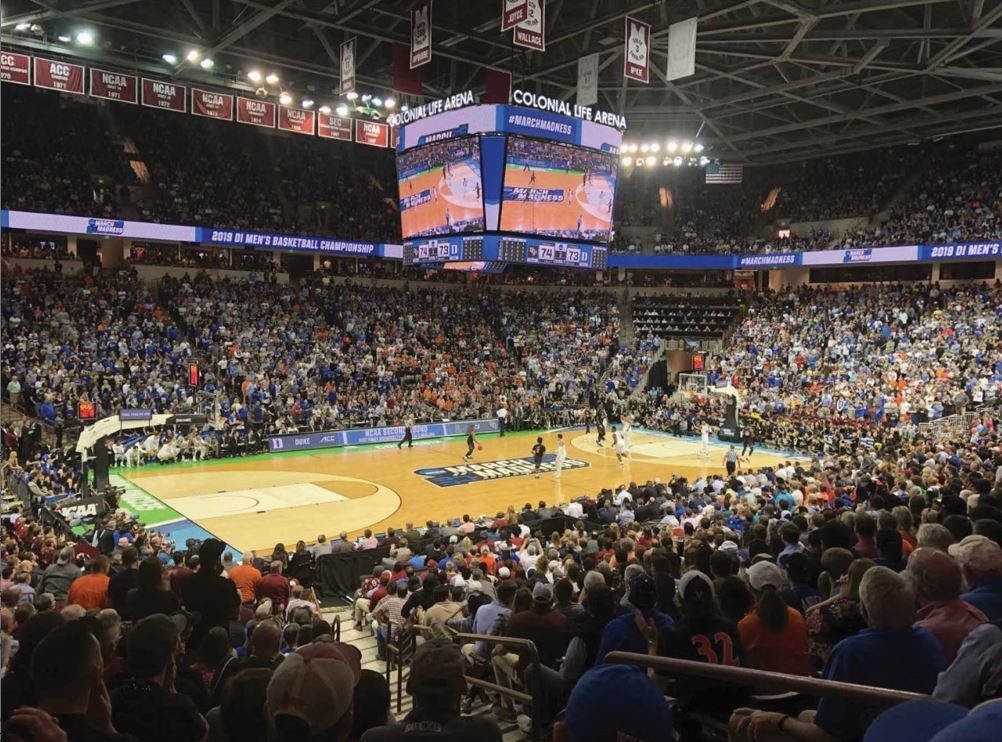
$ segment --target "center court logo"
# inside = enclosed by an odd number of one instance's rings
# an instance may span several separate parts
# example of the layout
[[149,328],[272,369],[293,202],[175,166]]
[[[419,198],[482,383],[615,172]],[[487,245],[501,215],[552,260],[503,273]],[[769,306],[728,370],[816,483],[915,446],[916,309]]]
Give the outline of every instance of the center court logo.
[[[419,476],[424,477],[427,481],[440,487],[450,487],[474,482],[529,475],[533,474],[534,466],[532,457],[478,463],[472,463],[453,466],[419,469],[413,472]],[[563,469],[586,468],[590,466],[589,462],[570,458],[564,460]],[[555,454],[545,455],[540,470],[546,472],[555,471]]]

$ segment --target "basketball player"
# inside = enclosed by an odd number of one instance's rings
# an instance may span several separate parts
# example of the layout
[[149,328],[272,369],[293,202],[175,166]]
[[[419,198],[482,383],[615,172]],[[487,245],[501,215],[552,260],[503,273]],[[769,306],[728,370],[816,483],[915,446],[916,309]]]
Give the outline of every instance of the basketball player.
[[617,460],[620,466],[624,466],[624,458],[626,455],[626,451],[624,439],[622,433],[618,431],[614,425],[612,429],[613,445]]
[[755,434],[753,427],[748,425],[743,428],[741,436],[742,436],[743,447],[741,454],[741,459],[750,459],[751,454],[754,452]]
[[535,170],[530,172],[529,186],[534,186],[536,183],[536,174]]
[[477,445],[476,440],[476,432],[475,427],[471,425],[468,429],[468,433],[466,441],[468,449],[466,455],[462,458],[467,461],[472,460],[474,451]]
[[601,407],[596,412],[595,423],[597,434],[597,439],[596,444],[599,448],[603,447],[606,433],[604,411]]
[[402,440],[398,442],[398,449],[400,449],[405,442],[408,446],[409,449],[413,447],[412,440],[413,442],[412,430],[413,420],[409,419],[404,420],[404,436]]
[[481,182],[477,181],[475,187],[475,195],[477,199],[481,199],[481,188],[480,183]]
[[583,225],[583,216],[579,215],[577,219],[577,229],[578,233],[581,233]]
[[559,480],[561,476],[561,472],[566,458],[566,449],[562,434],[557,434],[557,450],[555,460],[555,479]]
[[628,453],[632,446],[632,436],[633,416],[629,414],[625,414],[621,416],[622,424],[622,433],[627,451]]
[[701,429],[701,446],[697,455],[704,458],[709,458],[709,445],[710,427],[708,423],[703,422]]
[[542,437],[538,437],[535,444],[532,448],[532,453],[534,465],[533,474],[536,479],[540,478],[541,465],[546,449]]
[[447,231],[451,231],[452,219],[450,209],[446,208],[444,217],[445,219],[445,223]]

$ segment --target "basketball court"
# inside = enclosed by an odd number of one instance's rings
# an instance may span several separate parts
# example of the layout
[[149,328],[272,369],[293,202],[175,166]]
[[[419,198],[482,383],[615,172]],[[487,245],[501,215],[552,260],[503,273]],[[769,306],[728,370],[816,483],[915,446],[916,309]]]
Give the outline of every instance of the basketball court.
[[611,227],[611,206],[613,198],[613,185],[606,175],[594,174],[587,184],[583,183],[584,172],[551,169],[533,168],[525,171],[521,165],[507,164],[504,183],[506,187],[561,190],[563,194],[560,201],[528,201],[504,200],[501,210],[501,230],[530,232],[535,231],[572,230],[590,231],[601,230],[608,231]]
[[[441,520],[464,515],[495,514],[513,504],[519,510],[526,501],[559,503],[632,481],[666,480],[676,473],[694,480],[703,475],[724,472],[723,459],[728,444],[711,444],[709,457],[699,457],[699,439],[636,431],[632,435],[632,458],[621,467],[609,445],[598,448],[594,431],[586,436],[583,429],[563,429],[568,458],[559,481],[552,472],[557,430],[481,437],[483,447],[468,464],[461,459],[466,450],[464,437],[417,442],[412,449],[397,449],[395,443],[277,454],[115,470],[136,494],[160,508],[159,527],[168,531],[187,532],[192,527],[220,538],[236,550],[269,553],[278,541],[292,548],[299,539],[311,544],[321,532],[334,539],[343,530],[354,536],[369,527],[378,533],[389,527],[403,528],[408,520],[420,526],[428,519]],[[530,449],[537,435],[542,435],[548,452],[540,480],[533,478]],[[776,465],[791,458],[774,451],[756,451],[749,463],[752,467]]]
[[443,231],[446,224],[454,225],[480,219],[479,229],[483,227],[484,210],[481,196],[480,163],[474,160],[468,159],[453,164],[447,176],[442,166],[433,167],[400,181],[400,193],[401,199],[427,192],[428,201],[412,208],[406,208],[401,211],[401,222],[404,235],[428,234]]

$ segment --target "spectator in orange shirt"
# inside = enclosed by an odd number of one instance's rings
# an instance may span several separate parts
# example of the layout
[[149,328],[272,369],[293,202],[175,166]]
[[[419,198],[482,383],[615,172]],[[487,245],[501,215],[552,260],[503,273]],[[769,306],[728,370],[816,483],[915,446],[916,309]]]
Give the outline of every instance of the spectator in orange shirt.
[[811,674],[812,670],[808,649],[808,632],[803,616],[784,602],[783,593],[787,588],[786,575],[781,568],[767,560],[752,565],[747,572],[748,580],[756,599],[755,607],[738,625],[742,645],[752,667],[763,670],[807,676]]
[[91,562],[88,573],[76,579],[71,585],[67,598],[67,605],[76,604],[88,611],[102,609],[110,606],[108,595],[108,589],[110,580],[108,575],[109,567],[109,561],[106,556],[100,555]]
[[262,579],[262,573],[253,566],[253,554],[248,552],[243,554],[241,564],[229,570],[228,576],[234,583],[240,595],[242,603],[254,603],[257,585]]

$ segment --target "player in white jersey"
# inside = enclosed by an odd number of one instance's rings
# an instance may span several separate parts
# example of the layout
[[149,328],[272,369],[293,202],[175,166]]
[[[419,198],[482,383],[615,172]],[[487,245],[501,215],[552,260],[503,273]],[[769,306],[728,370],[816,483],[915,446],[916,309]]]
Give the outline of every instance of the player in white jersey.
[[624,439],[622,433],[613,425],[612,430],[613,446],[620,466],[624,466],[624,458],[626,455],[626,448]]
[[557,434],[557,449],[555,459],[555,479],[560,479],[563,466],[566,459],[566,449],[562,434]]
[[704,422],[701,427],[701,446],[698,453],[698,456],[708,458],[709,454],[710,427],[708,423]]
[[633,417],[629,414],[624,414],[621,418],[623,426],[622,432],[627,452],[632,448],[632,442],[631,438],[633,422]]

